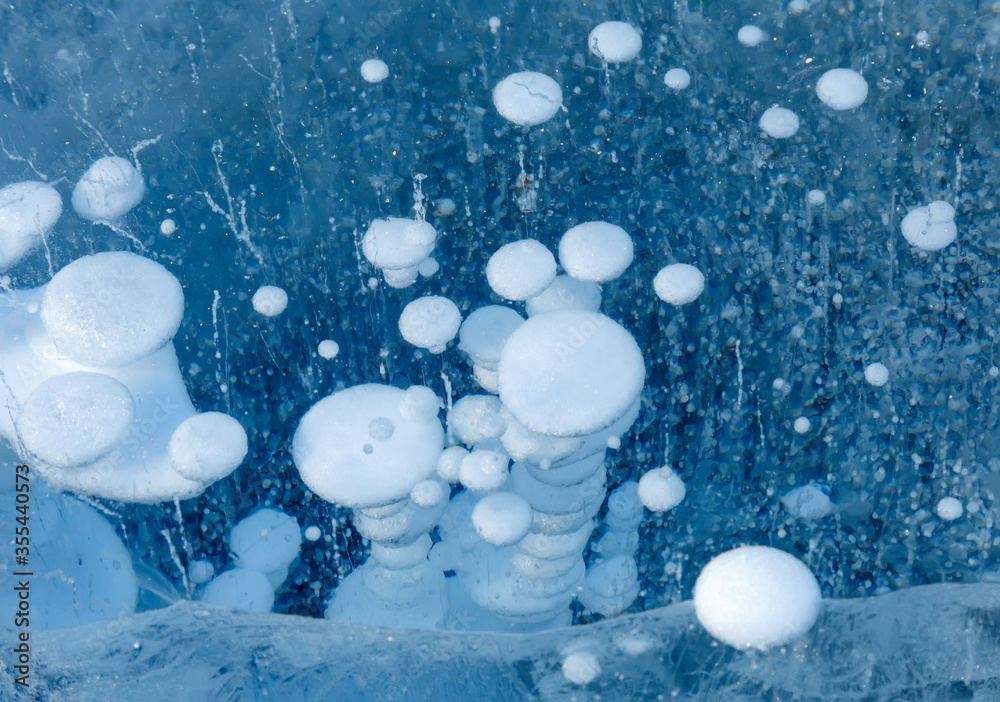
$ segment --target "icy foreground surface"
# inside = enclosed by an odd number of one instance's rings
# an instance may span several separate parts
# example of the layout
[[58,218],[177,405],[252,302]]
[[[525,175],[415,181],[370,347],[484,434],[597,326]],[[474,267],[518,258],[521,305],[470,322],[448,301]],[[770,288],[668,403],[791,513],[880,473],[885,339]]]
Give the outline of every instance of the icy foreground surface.
[[[512,699],[571,695],[565,672],[605,700],[673,693],[706,699],[996,698],[1000,545],[1000,386],[998,237],[998,3],[864,1],[590,3],[444,0],[434,5],[392,0],[358,3],[284,0],[49,3],[11,1],[0,7],[0,185],[43,181],[62,197],[59,219],[16,216],[0,276],[0,426],[20,412],[6,393],[70,362],[37,340],[41,287],[86,255],[129,252],[163,265],[184,287],[179,329],[149,373],[169,372],[181,408],[165,422],[153,395],[136,392],[135,415],[165,466],[172,428],[193,412],[222,412],[245,429],[249,454],[234,474],[171,499],[176,486],[135,505],[138,480],[87,504],[130,555],[137,583],[136,619],[56,632],[34,627],[36,679],[58,698],[107,699],[112,684],[184,698],[239,697],[239,689],[338,699],[469,699],[469,690],[496,690]],[[514,637],[454,632],[366,631],[317,619],[365,564],[406,557],[361,536],[362,516],[308,488],[292,461],[292,435],[307,411],[332,393],[368,383],[427,386],[443,401],[498,388],[499,343],[529,316],[571,307],[601,312],[635,338],[646,372],[630,429],[606,438],[609,459],[593,483],[610,492],[663,466],[681,479],[628,528],[612,529],[609,505],[592,504],[595,529],[575,562],[613,562],[600,543],[636,549],[625,619],[602,621],[607,592],[578,596],[563,614],[581,627]],[[824,598],[820,621],[786,652],[745,653],[712,642],[683,603],[710,558],[743,544],[764,544],[795,556],[815,575]],[[276,616],[194,615],[204,604],[146,612],[203,595],[212,576],[230,573],[242,562],[231,546],[235,526],[259,509],[277,509],[295,519],[304,536],[294,562],[271,574]],[[530,238],[589,281],[543,267],[556,283],[523,304],[492,291],[486,265],[501,247]],[[503,305],[503,325],[447,341],[451,326],[418,349],[398,327],[407,303],[435,295],[453,301],[465,321],[487,305]],[[73,209],[73,189],[97,160],[113,155],[133,164],[143,179],[101,213]],[[607,222],[627,232],[635,252],[600,254],[582,267],[561,258],[560,238],[585,222]],[[589,33],[608,20],[626,22],[642,34],[637,56],[608,65],[589,51]],[[514,100],[498,111],[494,90],[504,77],[529,71],[548,76],[559,90]],[[837,68],[860,72],[868,89],[829,104],[815,91],[821,75]],[[696,284],[677,306],[658,297],[657,272],[676,263],[696,268]],[[524,524],[480,514],[464,536],[504,542]],[[775,104],[795,113],[799,129],[785,139],[765,135],[759,120]],[[406,252],[371,244],[373,225],[402,221]],[[436,574],[453,586],[463,574],[447,553],[432,553]],[[914,244],[907,214],[941,201],[950,216],[918,219]],[[655,647],[632,658],[644,640],[617,643],[616,634],[639,625]],[[0,579],[12,577],[10,532],[0,533]],[[740,44],[737,31],[752,21],[768,38],[753,48]],[[388,77],[366,83],[361,66],[372,57],[386,62]],[[442,483],[424,481],[413,502],[434,505]],[[256,290],[281,289],[277,305],[253,305]],[[213,453],[217,475],[243,451]],[[59,604],[86,610],[79,593]],[[940,248],[921,240],[943,228]],[[511,122],[507,108],[535,108]],[[14,466],[2,443],[0,468]],[[362,430],[387,435],[381,420]],[[417,545],[442,536],[429,527]]]
[[[873,700],[995,700],[1000,693],[1000,608],[996,585],[918,587],[873,599],[825,601],[817,627],[796,645],[750,655],[717,645],[698,625],[690,602],[584,626],[529,635],[391,630],[351,626],[327,621],[236,612],[191,601],[128,618],[39,636],[39,691],[59,700],[286,699],[306,702],[424,700],[464,702],[472,697],[500,701],[608,699],[621,700],[657,699],[658,694],[677,700]],[[560,669],[563,653],[579,643],[598,643],[602,673],[583,691],[567,683]]]

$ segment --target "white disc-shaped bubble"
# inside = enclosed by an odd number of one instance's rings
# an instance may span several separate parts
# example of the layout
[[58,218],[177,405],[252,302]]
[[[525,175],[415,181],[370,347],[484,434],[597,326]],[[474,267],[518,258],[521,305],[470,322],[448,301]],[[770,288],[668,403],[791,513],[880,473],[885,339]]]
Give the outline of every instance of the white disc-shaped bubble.
[[121,157],[105,157],[96,161],[83,175],[72,193],[72,206],[79,216],[91,220],[114,220],[125,214],[141,201],[145,191],[145,185],[140,174],[133,164]]
[[134,401],[128,389],[116,379],[100,373],[76,372],[52,377],[40,384],[24,401],[17,416],[16,426],[20,437],[28,451],[39,460],[51,466],[63,468],[89,463],[108,453],[128,436],[135,413]]
[[234,417],[218,412],[205,412],[187,418],[175,429],[168,444],[168,452],[173,468],[183,477],[199,482],[210,483],[228,476],[242,463],[248,452],[248,438],[242,425]]
[[674,470],[668,467],[661,467],[646,472],[640,479],[638,486],[638,498],[646,508],[654,512],[664,512],[672,509],[682,502],[686,494],[686,487],[684,483]]
[[[436,416],[438,400],[432,391],[412,394],[408,400],[403,390],[385,385],[367,384],[342,390],[316,403],[303,417],[294,435],[292,449],[293,460],[307,486],[325,500],[351,508],[382,507],[408,497],[414,486],[434,474],[443,445],[444,431]],[[393,425],[392,435],[382,440],[374,439],[369,432],[372,421],[382,417]]]
[[794,556],[774,548],[762,546],[743,546],[716,556],[703,568],[696,581],[694,589],[694,605],[697,618],[712,636],[734,647],[765,649],[792,642],[811,628],[818,617],[821,601],[820,587],[811,571]]
[[459,348],[471,358],[473,363],[485,365],[495,369],[503,345],[512,332],[525,321],[515,310],[497,305],[490,305],[476,310],[467,317],[459,330]]
[[827,106],[839,111],[854,109],[863,104],[868,94],[868,84],[859,73],[850,69],[839,68],[828,71],[821,76],[816,85],[816,93],[820,100]]
[[437,464],[437,475],[443,480],[449,483],[456,483],[460,482],[460,473],[461,465],[469,451],[463,447],[459,446],[450,446],[443,451],[439,457]]
[[448,342],[455,338],[462,322],[461,313],[455,303],[448,299],[440,296],[426,296],[412,301],[405,306],[399,318],[398,326],[401,334],[406,341],[416,347],[426,349],[435,354],[441,353],[446,350]]
[[597,313],[578,311],[561,311],[531,317],[510,336],[502,351],[498,369],[499,395],[505,407],[518,422],[533,432],[557,436],[583,436],[607,427],[629,410],[643,388],[645,370],[641,351],[628,331],[606,316]]
[[923,250],[936,251],[944,248],[954,242],[957,236],[957,228],[954,221],[955,210],[949,203],[942,201],[935,201],[926,206],[915,208],[906,215],[901,224],[901,230],[905,238],[911,245]]
[[936,514],[944,521],[953,521],[960,518],[964,513],[964,506],[957,498],[949,496],[940,500],[935,507]]
[[590,32],[588,39],[588,47],[591,53],[603,61],[610,63],[618,63],[630,61],[638,56],[642,48],[642,40],[641,35],[637,29],[628,23],[617,21],[610,21],[599,24]]
[[495,546],[508,546],[516,543],[529,533],[533,518],[533,511],[525,499],[511,492],[495,492],[480,499],[472,511],[471,520],[476,533],[482,540]]
[[798,116],[789,109],[776,106],[773,106],[764,112],[761,116],[759,123],[760,128],[771,137],[780,139],[789,138],[795,135],[799,129],[800,123]]
[[255,311],[260,314],[266,317],[276,317],[286,310],[288,303],[288,296],[285,290],[276,286],[264,285],[259,288],[254,294],[252,298],[252,304]]
[[107,252],[80,258],[59,271],[46,286],[41,305],[41,320],[59,352],[83,365],[102,368],[113,368],[134,362],[160,349],[172,339],[180,326],[184,304],[182,288],[177,279],[160,264],[134,254],[123,252]]
[[533,126],[546,122],[556,115],[562,106],[562,91],[557,82],[547,75],[531,71],[526,71],[513,74],[503,79],[495,86],[492,95],[494,105],[500,115],[509,121],[521,126]]
[[568,654],[562,661],[561,670],[564,677],[567,681],[576,685],[588,685],[601,674],[601,666],[597,654],[591,651],[579,651]]
[[871,385],[877,387],[881,387],[887,384],[889,379],[889,372],[886,366],[879,362],[874,362],[865,367],[864,372],[865,380]]
[[744,46],[750,48],[758,46],[766,41],[768,37],[764,30],[755,25],[744,25],[738,30],[737,37],[739,42]]
[[362,63],[360,70],[362,78],[368,83],[378,83],[384,81],[389,75],[389,69],[386,63],[379,59],[368,59]]
[[497,250],[491,257],[486,268],[486,274],[489,285],[500,296],[510,300],[521,301],[538,294],[551,284],[556,276],[556,261],[551,252],[541,243],[532,239],[527,239],[508,244]]
[[501,401],[494,395],[467,395],[455,402],[448,414],[448,428],[451,436],[460,443],[471,447],[481,442],[499,438],[506,429],[506,423],[501,414]]
[[403,218],[390,217],[386,219],[376,219],[370,225],[362,241],[362,251],[369,262],[381,269],[394,269],[398,270],[415,267],[433,251],[437,235],[433,226],[426,222]]
[[463,460],[459,468],[459,478],[463,486],[474,492],[481,493],[487,493],[497,489],[503,485],[509,475],[509,457],[501,451],[478,449],[470,452]]
[[564,234],[559,243],[559,262],[570,276],[578,280],[602,283],[618,278],[628,267],[633,260],[634,250],[632,239],[624,229],[616,225],[600,221],[594,221],[581,224],[573,227]]
[[668,265],[660,270],[654,279],[654,290],[660,299],[675,306],[681,306],[695,301],[702,293],[705,287],[705,278],[699,269],[689,264],[677,263]]
[[327,339],[322,341],[318,344],[317,351],[320,356],[325,359],[330,360],[334,359],[339,353],[340,347],[335,341]]
[[266,573],[285,570],[299,554],[301,543],[301,531],[296,519],[278,510],[267,508],[257,510],[239,522],[232,530],[229,537],[230,549],[239,567]]
[[429,509],[435,507],[448,499],[449,495],[449,491],[446,484],[439,480],[429,479],[417,483],[411,491],[410,498],[415,505],[423,509]]
[[12,184],[0,189],[0,273],[22,260],[27,253],[42,243],[43,237],[57,222],[62,212],[62,201],[58,191],[48,184],[36,181],[29,181]]
[[674,68],[665,72],[664,77],[664,84],[668,87],[676,91],[683,90],[690,86],[691,78],[690,74],[685,68]]
[[239,610],[262,613],[270,612],[274,604],[274,591],[266,575],[258,571],[241,568],[235,568],[221,574],[206,585],[200,599],[204,602]]

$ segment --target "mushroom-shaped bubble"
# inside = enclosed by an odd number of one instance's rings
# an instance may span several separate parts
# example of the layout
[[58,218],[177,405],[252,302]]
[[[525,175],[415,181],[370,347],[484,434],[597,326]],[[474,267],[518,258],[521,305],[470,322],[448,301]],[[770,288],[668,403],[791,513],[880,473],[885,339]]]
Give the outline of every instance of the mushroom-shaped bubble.
[[226,414],[212,411],[194,415],[184,420],[174,431],[168,444],[168,454],[173,467],[181,476],[198,482],[211,483],[228,476],[242,463],[248,452],[248,438],[240,422]]
[[254,294],[252,298],[252,304],[255,311],[264,316],[271,318],[276,317],[282,313],[287,308],[288,298],[286,291],[279,287],[268,285],[263,285]]
[[535,126],[543,123],[554,117],[562,106],[562,92],[560,86],[551,77],[538,72],[526,71],[513,74],[500,81],[494,88],[492,95],[494,106],[503,118],[520,126]]
[[368,59],[361,64],[360,71],[361,75],[364,81],[368,83],[379,83],[385,80],[389,75],[389,69],[386,63],[379,59]]
[[206,585],[200,599],[204,602],[234,609],[263,613],[270,612],[274,604],[274,591],[266,575],[258,571],[241,568],[235,568],[221,574]]
[[36,181],[29,181],[12,184],[0,189],[0,272],[7,270],[22,260],[26,254],[43,242],[43,236],[57,223],[62,211],[62,201],[58,191],[48,184]]
[[38,460],[55,467],[63,468],[85,464],[96,460],[118,446],[129,434],[134,416],[135,408],[131,393],[123,384],[108,375],[88,372],[73,372],[52,377],[40,384],[24,401],[17,416],[16,425],[18,433],[26,449]]
[[439,457],[437,464],[437,475],[443,480],[449,483],[460,483],[460,471],[461,465],[469,451],[463,447],[459,446],[450,446],[443,451]]
[[946,247],[955,241],[957,234],[957,228],[954,221],[955,210],[949,203],[942,201],[933,201],[929,205],[912,209],[901,222],[901,230],[907,241],[913,246],[926,251],[936,251]]
[[672,509],[682,502],[686,494],[686,487],[684,483],[674,470],[668,467],[660,467],[646,472],[639,480],[638,489],[638,496],[643,505],[652,512],[664,512]]
[[121,157],[104,157],[94,162],[81,178],[72,193],[72,205],[77,214],[83,218],[96,221],[113,220],[125,214],[141,201],[145,190],[145,185],[140,174],[133,164]]
[[541,292],[552,283],[556,275],[556,262],[551,252],[537,240],[526,239],[507,244],[496,251],[491,257],[486,268],[486,274],[489,285],[494,292],[508,300],[523,301]]
[[821,601],[820,587],[809,568],[792,555],[774,548],[763,546],[742,546],[716,556],[701,570],[694,587],[694,605],[697,618],[712,636],[734,647],[764,649],[791,642],[809,630],[818,618]]
[[816,94],[823,103],[832,109],[840,111],[854,109],[863,104],[868,94],[868,85],[864,78],[858,73],[850,69],[837,68],[827,71],[818,80],[816,86]]
[[665,72],[664,77],[664,84],[673,90],[678,91],[685,89],[690,86],[691,78],[690,74],[685,68],[672,68]]
[[296,519],[278,510],[267,508],[257,510],[239,522],[229,534],[230,550],[238,567],[257,571],[266,574],[278,571],[283,573],[299,554],[301,542],[301,531]]
[[182,318],[184,302],[182,288],[176,278],[160,264],[134,254],[125,252],[106,252],[77,259],[58,272],[46,286],[41,305],[41,320],[59,352],[80,364],[101,368],[119,367],[141,359],[165,346],[177,332]]
[[415,505],[423,509],[430,509],[439,505],[448,499],[449,493],[446,485],[439,480],[429,479],[417,483],[411,491],[410,498]]
[[461,313],[455,303],[445,297],[437,296],[425,296],[412,301],[406,305],[400,316],[398,324],[401,335],[409,343],[416,347],[425,349],[435,354],[439,354],[446,350],[448,342],[454,339],[462,322]]
[[480,499],[472,511],[471,520],[476,533],[482,540],[495,546],[507,546],[517,543],[530,531],[533,518],[533,511],[525,499],[511,492],[494,492]]
[[645,372],[641,351],[628,331],[609,318],[598,313],[578,311],[562,311],[531,317],[510,336],[502,351],[498,367],[499,395],[505,407],[518,422],[534,432],[563,437],[584,436],[607,427],[629,410],[642,390]]
[[695,301],[705,289],[705,277],[698,268],[689,264],[677,263],[668,265],[660,270],[654,279],[654,289],[658,297],[663,301],[675,306],[681,306]]
[[771,137],[781,139],[793,137],[798,131],[800,124],[798,116],[789,109],[777,106],[773,106],[765,111],[761,116],[759,123],[760,129]]
[[473,492],[480,493],[489,493],[501,487],[506,481],[509,475],[509,458],[504,452],[488,449],[478,449],[470,452],[463,460],[459,469],[459,477],[462,485]]
[[376,219],[370,225],[362,241],[362,250],[367,260],[382,271],[388,285],[395,288],[405,288],[414,283],[418,275],[418,266],[433,251],[437,235],[436,230],[428,222],[404,218],[390,217],[386,219]]
[[879,362],[875,362],[866,366],[864,370],[864,375],[866,382],[875,387],[881,387],[887,384],[889,380],[889,372],[886,366]]
[[744,46],[750,48],[758,46],[766,41],[768,37],[764,30],[755,25],[744,25],[738,30],[737,37],[738,41]]
[[634,250],[632,239],[624,229],[616,225],[600,221],[594,221],[577,225],[569,229],[562,237],[559,244],[559,262],[570,276],[579,280],[601,283],[618,278],[626,270],[633,260]]
[[520,314],[509,308],[497,305],[491,305],[474,310],[465,320],[459,331],[459,349],[467,354],[475,364],[495,368],[499,360],[501,350],[507,339],[524,321]]
[[596,282],[581,280],[569,275],[561,274],[542,292],[528,299],[524,305],[529,316],[563,310],[580,310],[594,312],[599,310],[602,298],[600,284]]
[[501,401],[493,395],[468,395],[459,399],[448,413],[448,427],[451,436],[460,443],[471,447],[482,442],[499,438],[508,427],[501,415]]
[[638,30],[628,23],[617,21],[609,21],[597,25],[590,33],[588,39],[588,47],[591,53],[598,58],[608,63],[618,63],[630,61],[638,56],[642,47],[642,39]]
[[[438,401],[431,390],[414,393],[386,385],[366,384],[339,391],[319,401],[303,417],[294,435],[292,449],[293,460],[307,486],[325,500],[350,508],[381,507],[407,498],[414,486],[434,474],[443,445],[444,431],[436,417]],[[391,435],[385,430],[392,425]]]

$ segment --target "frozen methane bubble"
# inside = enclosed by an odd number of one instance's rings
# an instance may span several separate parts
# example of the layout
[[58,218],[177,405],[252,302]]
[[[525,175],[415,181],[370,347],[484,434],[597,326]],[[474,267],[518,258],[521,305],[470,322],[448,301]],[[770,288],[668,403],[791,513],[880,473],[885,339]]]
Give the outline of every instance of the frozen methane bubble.
[[767,40],[767,34],[761,28],[754,25],[744,25],[738,30],[737,37],[738,41],[744,46],[749,48],[758,46]]
[[439,354],[446,350],[448,342],[455,338],[462,322],[461,313],[456,304],[449,299],[439,296],[425,296],[412,301],[406,305],[399,318],[398,325],[401,334],[406,341],[416,347],[426,349],[435,354]]
[[574,310],[548,313],[532,317],[511,334],[503,348],[498,366],[499,395],[505,407],[518,422],[532,431],[555,437],[586,436],[609,426],[628,412],[643,388],[645,371],[642,354],[631,334],[618,324],[602,314]]
[[505,483],[509,475],[509,457],[500,450],[476,449],[465,456],[459,468],[459,478],[462,485],[472,492],[481,493],[488,493],[498,489]]
[[447,486],[439,480],[429,479],[420,482],[415,485],[411,492],[410,497],[414,504],[423,509],[429,509],[437,506],[449,498]]
[[43,242],[44,235],[56,224],[62,212],[62,201],[58,192],[48,184],[36,181],[29,181],[12,184],[0,189],[0,272],[7,270],[23,259],[26,254]]
[[211,483],[228,476],[242,463],[248,452],[248,440],[245,430],[239,421],[228,415],[213,411],[194,415],[184,420],[174,431],[168,444],[168,454],[174,470],[183,477],[200,482]]
[[125,214],[141,201],[145,190],[145,185],[139,171],[128,161],[119,157],[105,157],[96,161],[84,174],[74,189],[72,195],[72,205],[77,214],[85,219],[100,221],[114,220]]
[[964,508],[961,502],[956,498],[949,496],[941,499],[937,504],[935,511],[940,518],[945,521],[953,521],[960,518],[964,512]]
[[[350,508],[381,507],[407,498],[415,484],[434,475],[443,445],[444,431],[436,417],[436,398],[428,388],[424,388],[435,401],[433,411],[422,409],[421,393],[413,395],[406,402],[408,392],[387,385],[364,384],[337,392],[319,401],[303,417],[294,435],[292,449],[293,460],[307,486],[323,499]],[[387,423],[393,427],[390,437],[379,429]]]
[[207,583],[213,578],[215,573],[214,566],[210,561],[204,560],[197,560],[190,562],[188,568],[188,576],[192,584],[196,585],[201,585]]
[[838,111],[854,109],[863,104],[868,95],[868,85],[860,74],[850,69],[837,68],[828,71],[821,76],[816,85],[816,93],[820,100],[829,107]]
[[807,417],[801,416],[794,420],[793,427],[795,432],[799,434],[804,434],[808,432],[811,426],[811,421]]
[[588,46],[591,53],[603,61],[610,63],[620,63],[632,60],[638,56],[642,47],[642,39],[639,31],[628,23],[617,21],[609,21],[597,25],[591,32],[588,38]]
[[335,341],[327,339],[322,341],[318,344],[317,351],[321,358],[329,360],[335,359],[339,352],[339,346]]
[[515,310],[497,305],[489,305],[476,310],[467,317],[459,331],[459,349],[467,354],[474,364],[485,366],[491,369],[495,369],[500,357],[500,352],[509,335],[525,321]]
[[274,591],[266,575],[258,571],[240,568],[235,568],[221,574],[206,585],[200,599],[204,602],[234,609],[263,613],[270,612],[274,604]]
[[379,59],[368,59],[362,63],[360,70],[362,78],[368,83],[379,83],[385,80],[389,75],[389,70],[387,64],[383,61]]
[[182,288],[176,278],[160,264],[132,253],[106,252],[80,258],[59,271],[45,288],[41,306],[41,320],[59,352],[82,365],[101,368],[119,367],[146,357],[164,346],[173,338],[181,323],[184,304]]
[[913,246],[926,251],[936,251],[946,247],[955,241],[957,234],[957,228],[954,221],[955,211],[951,205],[943,201],[935,201],[926,206],[918,207],[910,211],[902,221],[901,230],[907,241]]
[[602,283],[618,278],[628,267],[633,260],[634,248],[632,240],[628,233],[619,226],[601,221],[594,221],[577,225],[569,229],[561,238],[559,244],[559,262],[570,276],[578,280]]
[[653,512],[664,512],[672,509],[681,503],[686,495],[686,487],[684,483],[674,470],[669,467],[660,467],[646,472],[640,479],[638,485],[638,498],[646,508]]
[[771,137],[784,139],[794,136],[798,131],[800,124],[798,116],[790,110],[777,106],[773,106],[764,112],[759,121],[760,128]]
[[879,362],[875,362],[866,366],[864,370],[865,380],[871,385],[877,387],[881,387],[887,384],[889,379],[889,372],[886,366]]
[[252,304],[255,311],[264,316],[270,318],[278,316],[287,309],[288,299],[288,295],[283,289],[275,286],[265,285],[259,288],[252,297]]
[[129,435],[135,411],[134,401],[128,389],[116,379],[100,373],[74,372],[52,377],[40,384],[24,401],[17,416],[17,431],[27,450],[38,460],[55,467],[64,468],[89,463],[108,453]]
[[482,540],[495,546],[508,546],[519,542],[531,529],[533,514],[532,508],[525,499],[511,492],[495,492],[480,499],[473,509],[471,519],[476,533]]
[[162,221],[160,225],[160,231],[162,235],[166,236],[170,236],[175,233],[177,228],[176,223],[173,219],[166,218]]
[[668,265],[660,270],[654,279],[654,290],[660,299],[675,306],[681,306],[692,302],[698,298],[704,290],[705,284],[705,277],[698,268],[689,264],[678,263]]
[[676,91],[685,89],[690,86],[691,78],[690,74],[685,68],[672,68],[664,73],[664,84],[668,87]]
[[562,91],[557,82],[547,75],[531,71],[524,71],[507,76],[495,86],[492,95],[494,105],[501,116],[511,122],[520,126],[535,126],[543,123],[554,117],[562,106]]
[[533,239],[525,239],[502,246],[491,256],[486,268],[486,276],[491,289],[500,296],[509,300],[523,301],[541,292],[552,283],[556,276],[556,262],[552,254],[543,244]]
[[494,395],[466,395],[459,399],[448,413],[448,427],[451,436],[460,443],[470,447],[483,442],[499,438],[506,429],[506,424],[501,415],[501,401]]
[[816,207],[821,207],[825,205],[827,200],[826,195],[822,190],[816,189],[812,189],[806,193],[806,201],[809,206]]
[[810,629],[816,621],[820,610],[821,596],[819,585],[810,570],[794,556],[774,548],[763,546],[742,546],[714,557],[702,570],[695,583],[693,600],[697,619],[712,636],[736,648],[754,648],[762,650],[792,642]]
[[794,489],[785,494],[781,499],[783,505],[790,515],[803,520],[817,520],[834,513],[836,509],[829,497],[824,491],[813,485],[806,485]]
[[563,659],[561,668],[564,679],[576,685],[587,685],[597,678],[601,671],[600,663],[596,653],[589,651],[578,651],[569,654]]
[[599,311],[602,299],[600,284],[590,281],[579,280],[566,274],[560,274],[555,279],[544,291],[528,299],[524,305],[529,316],[563,310],[579,310],[595,312]]
[[283,580],[288,567],[298,557],[301,544],[301,531],[296,519],[278,510],[267,508],[257,510],[239,522],[232,530],[229,538],[230,550],[238,567],[256,571],[266,574],[277,573],[281,576],[278,585]]
[[313,524],[305,529],[304,535],[307,540],[314,542],[318,540],[322,535],[321,529]]
[[371,264],[382,270],[387,284],[394,288],[406,288],[417,280],[419,264],[431,254],[436,243],[437,233],[433,226],[425,221],[402,218],[390,217],[386,219],[376,219],[370,225],[362,241],[362,252]]
[[462,446],[450,446],[443,451],[439,456],[436,469],[438,477],[449,483],[459,483],[461,465],[465,458],[470,452]]

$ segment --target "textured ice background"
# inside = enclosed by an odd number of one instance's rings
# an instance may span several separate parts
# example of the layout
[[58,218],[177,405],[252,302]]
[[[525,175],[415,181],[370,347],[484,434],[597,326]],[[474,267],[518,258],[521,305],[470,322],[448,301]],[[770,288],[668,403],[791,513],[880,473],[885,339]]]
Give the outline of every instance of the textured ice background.
[[[374,381],[430,384],[443,396],[442,372],[461,394],[473,388],[460,355],[414,353],[395,328],[407,295],[366,288],[373,271],[358,258],[359,234],[372,218],[410,213],[416,172],[429,199],[453,198],[459,212],[439,225],[441,273],[411,292],[449,295],[468,311],[490,300],[482,271],[490,253],[509,241],[533,235],[552,248],[565,228],[595,218],[622,224],[636,239],[636,261],[625,278],[605,287],[605,311],[630,329],[646,355],[648,374],[642,413],[610,465],[610,486],[670,460],[689,486],[686,501],[668,516],[644,521],[640,568],[643,590],[630,618],[530,637],[356,630],[321,621],[250,616],[188,603],[78,630],[38,633],[38,683],[73,697],[107,699],[142,670],[164,695],[184,685],[250,700],[279,684],[321,699],[357,699],[353,684],[375,699],[427,699],[423,685],[500,691],[498,697],[570,695],[558,669],[558,647],[567,640],[638,625],[654,639],[656,653],[625,660],[608,644],[604,672],[580,697],[683,695],[702,698],[987,699],[997,697],[998,585],[915,587],[931,583],[997,581],[1000,444],[996,342],[998,215],[996,106],[1000,20],[996,3],[820,1],[796,17],[781,3],[596,3],[443,2],[432,7],[394,0],[366,4],[216,0],[157,4],[10,2],[0,7],[0,182],[46,178],[64,194],[96,158],[138,146],[150,193],[114,230],[65,214],[41,249],[2,284],[30,288],[85,253],[142,246],[185,284],[186,312],[175,346],[197,409],[227,411],[249,428],[251,455],[245,468],[179,508],[103,504],[142,576],[140,608],[160,607],[185,596],[163,529],[186,563],[200,557],[227,568],[226,534],[258,505],[281,508],[324,532],[303,554],[279,594],[276,611],[317,616],[335,586],[367,554],[343,513],[304,489],[288,456],[290,433],[307,407],[339,387]],[[717,646],[695,626],[688,605],[654,609],[687,599],[698,571],[713,554],[741,543],[765,543],[796,554],[816,573],[826,598],[889,597],[831,602],[810,637],[787,651],[748,655]],[[490,87],[505,74],[530,68],[559,77],[568,111],[544,128],[524,132],[503,122],[490,106]],[[959,230],[957,245],[934,255],[911,250],[897,228],[907,210],[937,199],[954,203]],[[645,32],[642,61],[605,70],[585,50],[588,31],[605,19],[629,20]],[[710,282],[698,305],[676,311],[657,301],[651,283],[658,268],[674,260],[697,263]],[[849,114],[823,110],[812,90],[821,71],[842,65],[864,70],[871,90],[866,104]],[[794,520],[781,505],[782,494],[814,481],[829,489],[837,514],[813,521]],[[793,109],[803,122],[794,140],[772,141],[756,126],[761,113],[776,103]],[[264,283],[287,289],[290,308],[275,320],[255,317],[249,297]],[[206,193],[223,204],[226,190],[246,204],[247,229],[208,208]],[[933,515],[936,502],[950,494],[978,508],[947,524]],[[360,62],[374,54],[388,62],[391,76],[375,86],[361,81]],[[751,19],[775,40],[752,50],[738,45],[736,31]],[[662,74],[676,65],[691,71],[692,86],[677,93],[663,87]],[[891,382],[881,389],[864,382],[864,367],[876,360],[888,366]],[[330,337],[341,346],[332,363],[315,355],[317,343]],[[814,187],[828,194],[825,208],[806,203]],[[172,237],[158,233],[166,216],[179,223]],[[539,206],[524,213],[526,183]],[[799,435],[791,425],[804,415],[812,428]],[[519,146],[530,179],[519,178]]]

